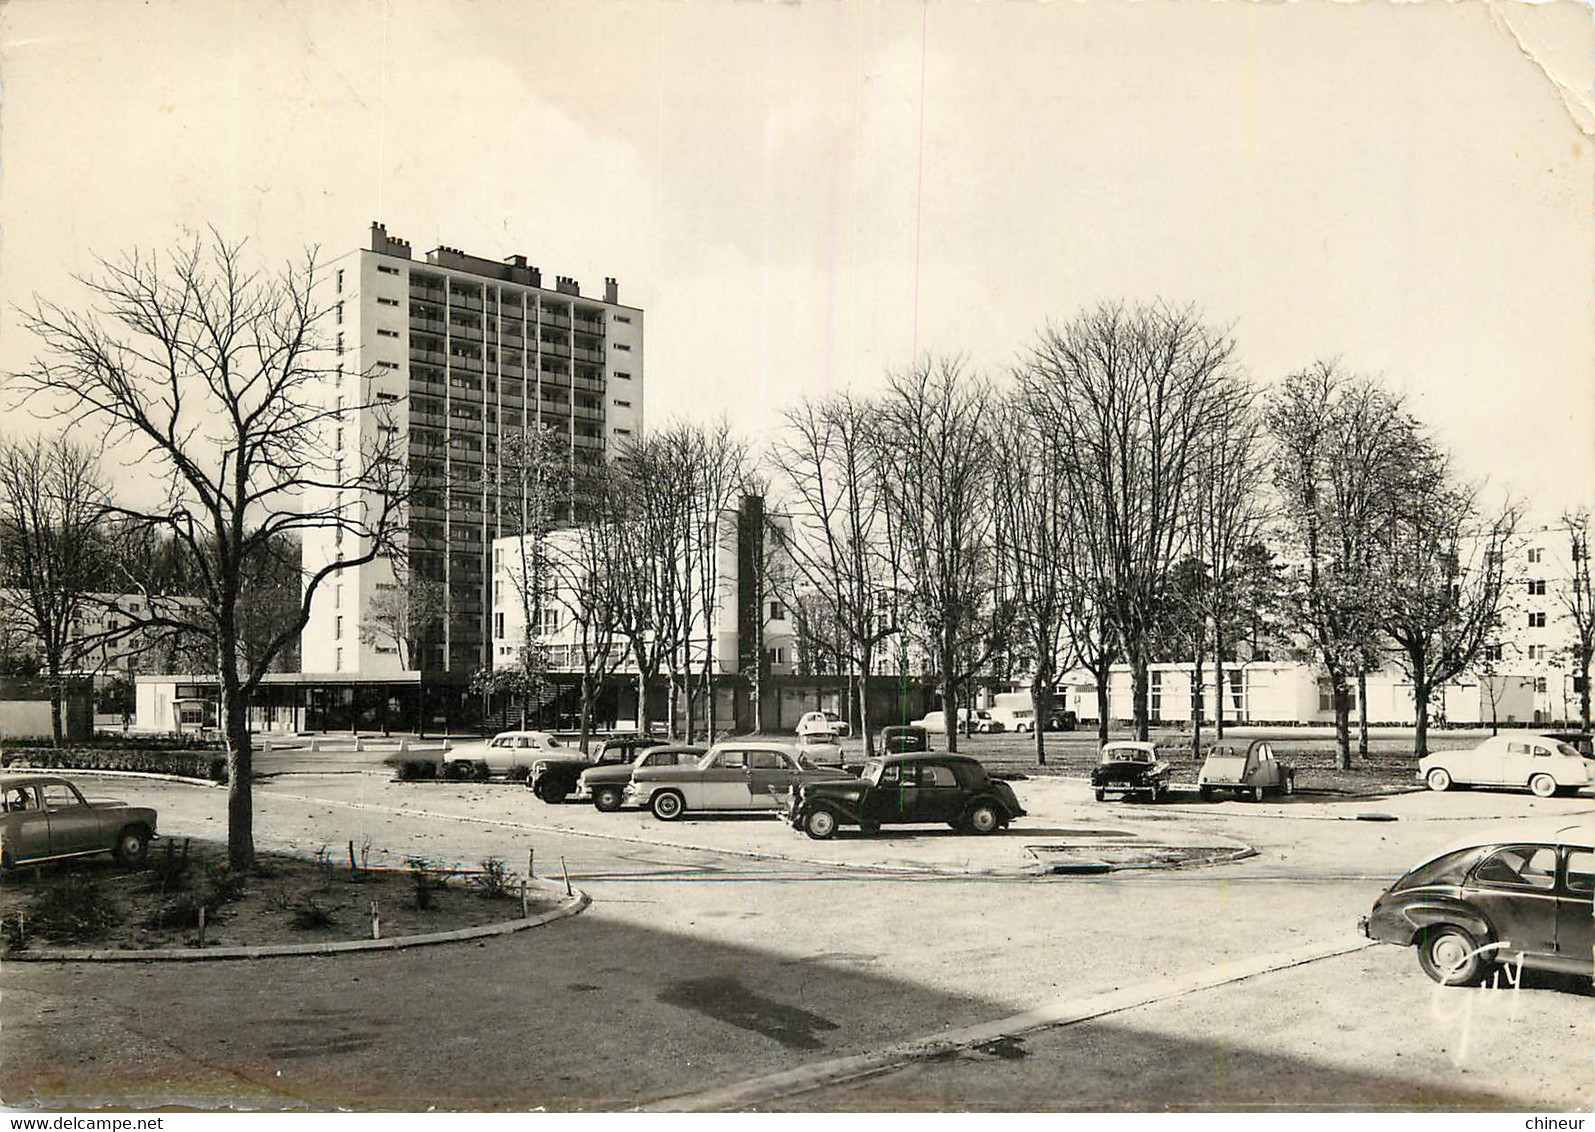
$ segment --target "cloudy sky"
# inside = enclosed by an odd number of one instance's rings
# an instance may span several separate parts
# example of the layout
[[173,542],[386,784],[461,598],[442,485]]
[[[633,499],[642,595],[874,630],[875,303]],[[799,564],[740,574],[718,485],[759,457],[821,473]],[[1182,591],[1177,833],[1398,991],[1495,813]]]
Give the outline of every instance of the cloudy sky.
[[1590,9],[1579,4],[1030,2],[732,3],[678,0],[509,3],[11,0],[0,11],[0,369],[20,366],[33,350],[9,308],[35,291],[71,300],[70,276],[101,254],[170,243],[183,227],[213,223],[276,260],[311,242],[336,255],[362,243],[374,218],[422,251],[443,243],[497,259],[515,252],[596,292],[607,274],[646,315],[649,420],[722,413],[751,433],[769,426],[792,399],[840,387],[867,388],[923,350],[956,352],[998,376],[1044,324],[1104,298],[1189,300],[1235,333],[1242,362],[1263,383],[1327,354],[1403,388],[1468,471],[1528,499],[1542,519],[1595,493],[1595,163]]

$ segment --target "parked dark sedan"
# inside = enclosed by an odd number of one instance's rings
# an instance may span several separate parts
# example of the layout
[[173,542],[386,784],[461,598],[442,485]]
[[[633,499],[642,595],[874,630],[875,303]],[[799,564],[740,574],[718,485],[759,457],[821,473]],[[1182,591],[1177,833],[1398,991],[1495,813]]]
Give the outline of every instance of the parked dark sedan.
[[869,760],[856,780],[802,784],[789,797],[787,819],[813,839],[829,839],[840,824],[858,825],[866,834],[875,834],[883,824],[946,823],[961,832],[987,834],[1005,827],[1024,812],[1009,784],[989,777],[981,763],[970,757],[938,752],[888,756]]
[[880,734],[879,745],[881,755],[903,754],[928,751],[930,747],[928,732],[923,727],[912,725],[892,725],[883,728]]
[[1377,941],[1417,947],[1420,966],[1431,979],[1450,986],[1480,983],[1494,966],[1522,967],[1584,975],[1595,973],[1592,953],[1592,889],[1595,885],[1595,854],[1588,829],[1571,826],[1543,836],[1525,836],[1522,831],[1457,847],[1426,860],[1393,883],[1375,902],[1369,915],[1358,922],[1363,934]]
[[581,773],[594,766],[628,765],[634,762],[640,751],[664,744],[664,740],[636,735],[613,737],[604,741],[596,753],[590,756],[573,746],[543,755],[535,763],[527,780],[528,787],[543,801],[552,804],[560,803],[578,789]]
[[635,769],[646,767],[679,766],[697,764],[707,749],[701,746],[668,744],[640,748],[634,761],[630,763],[608,762],[589,767],[581,772],[576,797],[590,797],[595,807],[602,812],[612,812],[621,808],[625,797],[625,790]]
[[1091,783],[1097,801],[1104,801],[1109,794],[1116,794],[1122,799],[1137,795],[1149,801],[1159,801],[1168,789],[1172,767],[1158,758],[1153,743],[1137,741],[1114,741],[1102,746],[1098,764],[1091,772]]

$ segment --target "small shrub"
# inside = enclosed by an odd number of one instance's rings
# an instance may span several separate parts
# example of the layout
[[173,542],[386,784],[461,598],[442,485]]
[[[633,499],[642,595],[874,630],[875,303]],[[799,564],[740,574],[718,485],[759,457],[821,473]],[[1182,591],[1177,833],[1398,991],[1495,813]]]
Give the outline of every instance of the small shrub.
[[423,910],[432,907],[437,892],[447,888],[447,875],[433,869],[432,863],[428,859],[421,857],[410,857],[405,860],[406,868],[410,870],[412,885],[412,897],[415,908]]
[[29,944],[24,914],[19,912],[0,921],[0,942],[8,953],[25,950]]
[[397,775],[399,781],[424,781],[437,779],[438,769],[436,763],[430,760],[406,760],[399,765]]
[[480,872],[472,875],[470,880],[477,890],[479,895],[487,899],[506,899],[511,895],[510,886],[510,879],[504,860],[497,857],[490,857],[482,860]]
[[292,907],[290,926],[295,930],[306,931],[323,929],[336,925],[336,918],[332,910],[323,905],[312,895],[306,895]]
[[508,769],[505,776],[508,782],[523,782],[529,777],[530,771],[530,767],[524,766],[515,766]]
[[200,908],[205,910],[207,923],[214,923],[224,905],[238,899],[243,890],[243,878],[222,864],[206,863],[198,880],[163,903],[147,921],[151,928],[194,928],[198,926]]
[[120,913],[97,879],[75,871],[65,871],[54,876],[34,899],[27,920],[39,934],[67,942],[85,941],[98,938],[120,921]]
[[149,876],[146,881],[146,890],[163,894],[175,893],[187,887],[190,877],[189,845],[185,839],[181,853],[172,839],[166,839],[163,853],[151,855],[148,859]]

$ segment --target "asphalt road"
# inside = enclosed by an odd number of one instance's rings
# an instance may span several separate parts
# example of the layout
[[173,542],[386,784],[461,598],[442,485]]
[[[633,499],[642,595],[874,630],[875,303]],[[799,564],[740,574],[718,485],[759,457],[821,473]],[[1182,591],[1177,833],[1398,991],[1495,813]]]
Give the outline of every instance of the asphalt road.
[[[1587,821],[1595,800],[1502,794],[1402,795],[1377,802],[1396,822],[1357,822],[1342,801],[1200,807],[1077,806],[1067,783],[1046,800],[1047,829],[1199,827],[1258,849],[1250,860],[1204,868],[1085,877],[948,879],[857,870],[808,859],[810,842],[773,822],[657,823],[641,814],[598,815],[587,807],[549,807],[506,787],[392,784],[367,773],[288,775],[257,785],[260,845],[306,853],[354,839],[379,859],[418,855],[466,863],[492,853],[517,863],[531,846],[544,873],[561,857],[595,902],[583,915],[530,933],[469,945],[348,958],[169,965],[6,964],[0,971],[0,1095],[8,1105],[178,1104],[281,1108],[583,1109],[710,1105],[721,1090],[806,1066],[821,1066],[801,1090],[752,1088],[747,1107],[800,1109],[1589,1108],[1589,993],[1577,984],[1535,984],[1514,993],[1432,989],[1409,952],[1381,946],[1189,992],[931,1059],[904,1059],[863,1079],[825,1071],[835,1061],[1054,1004],[1197,982],[1219,964],[1258,961],[1313,945],[1355,945],[1354,922],[1385,883],[1428,850],[1478,824],[1517,816]],[[156,802],[167,835],[220,836],[224,792],[143,782],[96,787]],[[911,836],[895,851],[907,859],[924,852]]]

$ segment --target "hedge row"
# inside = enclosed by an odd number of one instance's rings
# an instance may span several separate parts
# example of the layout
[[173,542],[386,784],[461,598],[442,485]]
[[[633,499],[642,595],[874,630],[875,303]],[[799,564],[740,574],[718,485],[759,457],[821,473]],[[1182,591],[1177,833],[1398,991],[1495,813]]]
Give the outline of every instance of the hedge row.
[[28,747],[10,746],[0,756],[0,765],[7,767],[26,767],[35,769],[132,771],[209,779],[222,784],[228,780],[226,757],[214,751],[192,751],[128,748],[112,749],[76,747]]

